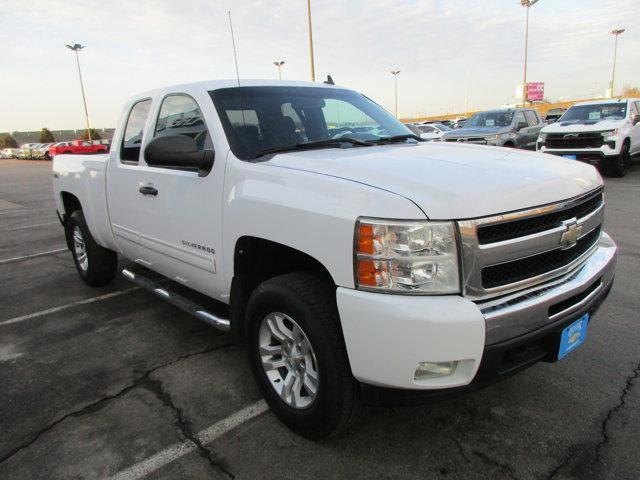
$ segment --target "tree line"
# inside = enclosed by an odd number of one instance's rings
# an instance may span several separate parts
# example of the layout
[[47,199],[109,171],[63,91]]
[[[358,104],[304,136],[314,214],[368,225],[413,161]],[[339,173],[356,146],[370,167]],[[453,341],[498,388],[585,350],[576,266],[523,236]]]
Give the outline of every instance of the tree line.
[[[9,134],[4,135],[0,136],[0,149],[7,148],[17,148],[18,144],[16,140],[13,136]],[[52,143],[56,142],[55,136],[53,134],[48,128],[45,127],[41,129],[39,139],[39,143]],[[101,137],[97,130],[91,127],[90,131],[92,140],[101,140]],[[79,138],[83,140],[88,140],[89,138],[86,130],[85,129]]]

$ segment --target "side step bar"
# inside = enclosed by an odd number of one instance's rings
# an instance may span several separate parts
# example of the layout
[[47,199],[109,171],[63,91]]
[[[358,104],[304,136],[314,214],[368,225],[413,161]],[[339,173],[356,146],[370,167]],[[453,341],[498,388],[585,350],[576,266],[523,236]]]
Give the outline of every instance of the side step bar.
[[161,287],[161,285],[146,277],[123,268],[122,273],[123,276],[137,285],[149,291],[158,297],[216,328],[223,331],[230,331],[230,321],[217,316],[207,311],[201,306],[183,296],[167,290]]

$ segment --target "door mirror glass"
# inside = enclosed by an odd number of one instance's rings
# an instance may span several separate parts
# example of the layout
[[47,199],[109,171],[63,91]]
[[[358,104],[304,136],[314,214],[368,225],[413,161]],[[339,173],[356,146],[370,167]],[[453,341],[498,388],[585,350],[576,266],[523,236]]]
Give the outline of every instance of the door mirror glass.
[[523,129],[528,127],[528,126],[527,122],[519,122],[516,127],[516,130],[519,131]]
[[145,162],[150,166],[166,168],[183,169],[198,171],[199,176],[204,176],[212,169],[214,158],[214,150],[199,150],[196,140],[186,135],[167,135],[165,136],[157,137],[150,141],[146,147],[144,154]]

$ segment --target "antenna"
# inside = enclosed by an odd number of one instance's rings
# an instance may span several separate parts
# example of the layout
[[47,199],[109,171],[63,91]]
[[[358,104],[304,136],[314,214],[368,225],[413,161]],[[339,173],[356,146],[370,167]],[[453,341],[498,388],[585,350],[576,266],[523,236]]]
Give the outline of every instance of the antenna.
[[235,66],[237,79],[238,86],[240,86],[240,80],[238,67],[238,63],[236,49],[234,34],[231,16],[231,12],[229,10],[228,12],[229,22],[233,48],[235,62]]

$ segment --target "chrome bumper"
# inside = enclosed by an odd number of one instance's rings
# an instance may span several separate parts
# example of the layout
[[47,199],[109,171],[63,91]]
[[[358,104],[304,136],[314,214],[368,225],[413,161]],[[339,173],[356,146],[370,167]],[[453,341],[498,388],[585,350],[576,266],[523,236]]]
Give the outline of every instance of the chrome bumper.
[[595,250],[584,262],[567,274],[552,281],[496,299],[477,303],[485,319],[486,327],[485,345],[490,345],[517,337],[560,321],[580,310],[594,299],[608,290],[613,280],[617,254],[617,247],[611,238],[603,232]]

